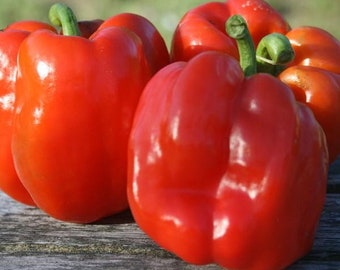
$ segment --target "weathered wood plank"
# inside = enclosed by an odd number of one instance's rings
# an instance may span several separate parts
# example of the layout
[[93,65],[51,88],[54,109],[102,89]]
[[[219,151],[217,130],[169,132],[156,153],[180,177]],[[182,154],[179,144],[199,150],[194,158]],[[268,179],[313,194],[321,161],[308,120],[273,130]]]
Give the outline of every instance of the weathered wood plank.
[[326,190],[330,193],[340,193],[340,156],[330,167],[328,181],[328,190]]
[[[0,236],[0,269],[63,269],[92,269],[96,267],[100,269],[161,269],[165,266],[169,269],[194,269],[194,266],[189,265],[160,248],[143,233],[134,222],[131,215],[128,211],[114,217],[110,217],[96,224],[83,225],[60,222],[47,216],[37,209],[16,203],[4,194],[0,194],[0,205],[7,206],[0,208],[0,219],[1,223]],[[220,269],[214,265],[209,265],[204,269]]]
[[290,270],[301,269],[340,269],[340,194],[328,194],[326,204],[321,218],[319,227],[314,244],[312,251],[306,256],[296,263],[294,265]]
[[[134,222],[130,212],[128,211],[116,216],[104,219],[94,224],[83,225],[60,222],[46,215],[38,209],[19,204],[0,192],[0,269],[12,270],[23,269],[47,270],[52,269],[104,269],[210,269],[222,269],[216,265],[198,266],[189,265],[168,252],[160,248],[143,233]],[[289,270],[317,269],[322,270],[340,270],[340,195],[339,191],[340,175],[340,158],[330,167],[329,180],[329,191],[312,251],[289,268]]]
[[[129,212],[104,220],[101,224],[95,224],[83,225],[66,223],[57,221],[47,216],[37,209],[21,205],[13,201],[1,193],[0,198],[0,205],[5,206],[0,209],[0,219],[1,223],[0,236],[1,241],[0,248],[1,269],[91,269],[95,266],[101,269],[144,269],[184,269],[221,269],[214,265],[210,265],[202,267],[196,267],[185,263],[171,254],[158,247],[142,232],[134,222]],[[317,269],[340,269],[340,194],[329,194],[316,238],[313,250],[305,257],[289,268],[290,270],[301,269],[312,269],[311,265]]]

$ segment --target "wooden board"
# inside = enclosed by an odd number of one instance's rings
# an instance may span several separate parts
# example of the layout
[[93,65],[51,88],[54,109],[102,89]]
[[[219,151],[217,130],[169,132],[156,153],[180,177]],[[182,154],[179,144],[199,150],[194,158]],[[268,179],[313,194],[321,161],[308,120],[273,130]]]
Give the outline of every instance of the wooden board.
[[[102,220],[95,224],[80,225],[61,222],[47,216],[38,209],[19,204],[0,192],[0,269],[7,270],[31,269],[38,270],[59,269],[57,270],[70,269],[172,269],[222,269],[216,265],[196,266],[187,264],[175,256],[160,248],[142,232],[134,222],[131,213],[127,211],[119,215]],[[340,270],[340,157],[331,167],[329,174],[329,187],[325,207],[312,251],[306,256],[287,269],[292,270],[301,269]]]

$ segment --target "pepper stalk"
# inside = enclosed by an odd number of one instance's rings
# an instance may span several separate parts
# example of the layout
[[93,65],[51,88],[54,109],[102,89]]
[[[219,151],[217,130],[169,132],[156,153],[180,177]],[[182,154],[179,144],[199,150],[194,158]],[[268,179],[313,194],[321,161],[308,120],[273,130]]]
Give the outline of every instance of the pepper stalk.
[[246,77],[250,76],[259,72],[263,72],[271,74],[275,76],[279,74],[289,62],[293,60],[295,55],[289,40],[286,36],[278,33],[273,33],[266,36],[260,41],[256,50],[245,20],[241,15],[233,15],[226,21],[226,30],[229,36],[235,39],[238,47],[240,58],[240,65],[243,70]]
[[257,66],[259,72],[264,72],[269,73],[276,76],[285,68],[285,66],[293,60],[295,56],[294,50],[293,49],[288,38],[284,35],[277,33],[272,33],[262,38],[258,45],[256,52]]
[[240,65],[246,77],[250,76],[257,73],[256,58],[255,51],[255,47],[247,26],[245,19],[239,15],[233,15],[228,19],[226,24],[226,28],[228,35],[236,40],[239,52],[240,58]]
[[61,27],[63,35],[68,36],[80,36],[81,34],[78,25],[77,19],[74,13],[71,8],[66,5],[62,3],[56,3],[51,6],[51,7],[49,11],[49,19],[51,23],[55,26]]

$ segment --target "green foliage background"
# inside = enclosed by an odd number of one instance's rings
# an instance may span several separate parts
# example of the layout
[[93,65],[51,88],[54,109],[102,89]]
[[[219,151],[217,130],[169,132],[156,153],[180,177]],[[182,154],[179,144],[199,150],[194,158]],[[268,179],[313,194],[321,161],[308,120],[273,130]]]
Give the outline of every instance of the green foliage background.
[[[70,6],[74,11],[79,20],[88,20],[98,18],[106,19],[107,18],[121,12],[131,12],[140,14],[146,17],[155,24],[163,35],[167,43],[170,43],[172,33],[177,23],[187,10],[197,5],[208,2],[207,0],[171,0],[167,1],[163,0],[64,0],[63,2]],[[328,31],[340,40],[340,0],[268,0],[269,3],[283,14],[292,27],[303,25],[311,25],[320,27]],[[34,19],[48,21],[47,15],[49,7],[56,1],[46,0],[0,0],[1,9],[0,12],[0,27],[4,28],[7,25],[17,20]]]

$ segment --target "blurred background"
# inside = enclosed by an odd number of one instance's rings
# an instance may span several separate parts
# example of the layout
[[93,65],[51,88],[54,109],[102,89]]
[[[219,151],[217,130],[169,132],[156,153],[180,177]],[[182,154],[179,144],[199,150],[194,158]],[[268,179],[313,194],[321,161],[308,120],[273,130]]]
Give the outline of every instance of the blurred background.
[[[63,2],[71,7],[79,20],[89,20],[99,18],[105,19],[118,13],[125,12],[130,12],[137,13],[146,17],[158,28],[164,37],[168,45],[170,44],[172,33],[180,19],[188,9],[210,1],[204,0],[170,0],[168,1],[160,0],[65,0]],[[269,3],[283,14],[292,27],[307,25],[318,26],[330,32],[340,40],[340,0],[268,0]],[[34,19],[48,22],[48,10],[52,3],[57,2],[50,0],[22,0],[18,1],[8,0],[0,0],[0,25],[1,29],[7,25],[15,21],[29,19]]]

